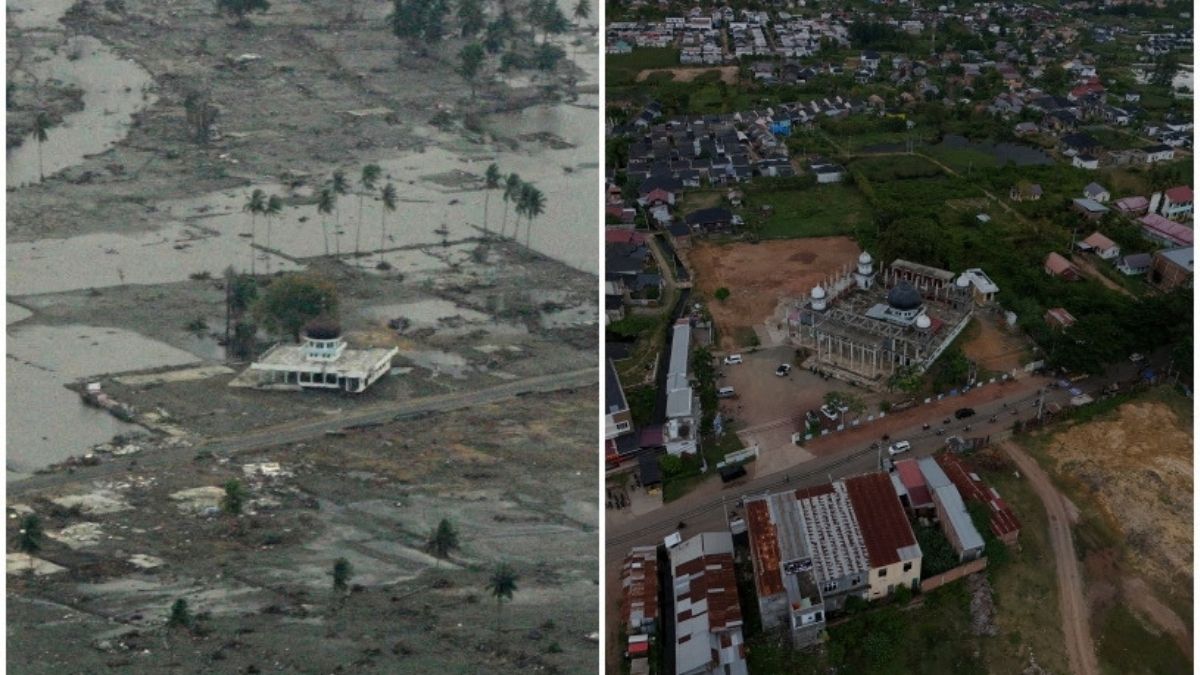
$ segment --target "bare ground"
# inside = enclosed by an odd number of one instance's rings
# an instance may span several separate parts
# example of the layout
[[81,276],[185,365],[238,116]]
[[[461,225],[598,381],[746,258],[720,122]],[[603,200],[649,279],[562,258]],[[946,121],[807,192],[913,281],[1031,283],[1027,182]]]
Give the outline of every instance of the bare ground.
[[669,68],[647,69],[640,71],[636,77],[636,81],[644,81],[652,74],[662,72],[671,73],[675,82],[690,82],[706,72],[720,72],[720,79],[728,84],[736,84],[738,80],[738,67],[732,66],[711,68]]
[[[426,672],[432,669],[471,669],[484,662],[492,672],[578,672],[595,664],[596,647],[589,635],[597,629],[594,473],[580,470],[594,454],[594,432],[571,422],[594,409],[595,389],[533,398],[531,406],[494,405],[366,430],[346,437],[271,448],[227,461],[200,458],[167,474],[141,473],[134,464],[127,476],[101,487],[82,478],[9,505],[10,512],[34,509],[49,533],[78,532],[82,523],[101,532],[99,543],[69,545],[49,538],[39,556],[67,569],[48,576],[9,575],[9,667],[26,673],[171,670],[175,672]],[[185,489],[220,485],[234,477],[247,485],[249,500],[243,516],[205,516],[172,496]],[[444,516],[460,531],[461,549],[439,564],[422,550],[428,531]],[[497,561],[510,561],[519,576],[515,597],[498,612],[484,585]],[[58,506],[50,499],[94,493],[104,486],[121,511],[102,512]],[[165,628],[166,611],[176,598],[186,598],[198,621],[194,631]],[[336,557],[348,558],[354,569],[349,595],[331,591],[328,572]],[[276,461],[285,472],[275,478],[246,472],[244,465]]]
[[828,275],[855,261],[860,251],[855,241],[845,237],[826,237],[794,240],[774,240],[754,244],[744,243],[720,244],[707,241],[697,241],[684,253],[690,268],[696,270],[695,288],[710,299],[718,288],[727,287],[732,295],[723,302],[708,303],[721,336],[721,347],[728,350],[737,346],[736,333],[760,324],[772,316],[780,300],[786,297],[804,297]]
[[974,322],[978,329],[969,341],[963,343],[963,353],[982,367],[991,371],[1005,373],[1024,366],[1027,345],[1025,341],[1019,334],[1009,333],[1003,326],[1003,318],[987,313],[978,313]]

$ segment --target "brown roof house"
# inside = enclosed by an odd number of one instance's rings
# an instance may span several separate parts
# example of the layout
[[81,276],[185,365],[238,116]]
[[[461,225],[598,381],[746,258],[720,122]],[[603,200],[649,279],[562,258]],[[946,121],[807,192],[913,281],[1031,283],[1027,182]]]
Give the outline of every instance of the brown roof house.
[[1052,328],[1061,330],[1068,328],[1073,325],[1076,321],[1075,317],[1062,307],[1048,309],[1045,313],[1044,318],[1045,322]]
[[1088,237],[1077,243],[1077,248],[1083,251],[1093,253],[1104,260],[1112,260],[1120,257],[1120,247],[1113,241],[1097,231],[1088,236]]
[[696,675],[712,673],[728,673],[732,675],[747,675],[746,651],[742,629],[743,625],[734,566],[734,548],[731,534],[727,531],[702,533],[671,548],[669,552],[674,603],[675,641],[674,648],[676,675]]
[[1057,252],[1051,252],[1047,257],[1044,263],[1044,270],[1046,274],[1070,281],[1076,281],[1080,279],[1080,272],[1071,262]]

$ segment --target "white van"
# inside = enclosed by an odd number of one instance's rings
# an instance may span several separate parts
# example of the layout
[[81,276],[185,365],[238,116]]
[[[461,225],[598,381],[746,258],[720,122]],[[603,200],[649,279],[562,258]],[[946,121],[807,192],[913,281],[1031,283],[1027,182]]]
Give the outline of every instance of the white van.
[[730,386],[722,387],[717,391],[717,398],[732,398],[735,396],[735,392],[734,388]]
[[728,365],[734,365],[743,363],[743,358],[741,354],[730,354],[724,358],[723,364]]
[[911,449],[911,443],[908,441],[899,441],[889,446],[888,451],[889,455],[893,456],[907,452]]

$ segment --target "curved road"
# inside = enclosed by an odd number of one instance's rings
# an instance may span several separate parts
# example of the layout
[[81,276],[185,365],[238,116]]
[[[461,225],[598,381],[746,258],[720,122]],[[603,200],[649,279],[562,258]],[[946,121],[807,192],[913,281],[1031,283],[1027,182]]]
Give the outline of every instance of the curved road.
[[1027,478],[1044,505],[1049,518],[1049,531],[1056,562],[1056,575],[1059,594],[1059,605],[1066,648],[1072,673],[1076,675],[1101,675],[1089,627],[1089,613],[1072,538],[1070,518],[1065,499],[1056,489],[1048,476],[1035,460],[1014,444],[1006,441],[1000,444],[1019,469]]
[[234,436],[212,439],[192,447],[138,454],[132,459],[110,461],[94,467],[79,468],[70,473],[63,471],[36,475],[7,485],[9,498],[69,483],[107,478],[126,472],[134,460],[140,470],[154,470],[189,461],[200,451],[209,451],[216,455],[227,455],[301,441],[356,426],[382,424],[425,415],[498,402],[532,393],[544,393],[580,387],[598,386],[598,369],[592,368],[535,376],[487,388],[428,397],[395,401],[363,408],[350,413],[308,421],[299,421],[256,430]]

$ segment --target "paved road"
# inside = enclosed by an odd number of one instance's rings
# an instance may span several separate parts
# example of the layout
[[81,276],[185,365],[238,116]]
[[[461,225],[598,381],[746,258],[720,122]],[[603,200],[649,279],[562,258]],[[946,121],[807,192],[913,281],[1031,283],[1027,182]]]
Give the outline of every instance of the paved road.
[[[880,450],[869,448],[869,442],[885,429],[879,424],[819,439],[831,449],[797,466],[720,489],[720,495],[703,489],[668,504],[632,522],[611,525],[607,528],[606,557],[610,563],[620,561],[632,546],[656,544],[683,522],[687,533],[726,528],[726,512],[741,496],[821,484],[836,478],[877,470],[881,456]],[[1035,416],[1036,389],[1031,393],[1028,388],[1014,388],[1011,395],[983,403],[973,403],[977,415],[964,421],[952,420],[943,436],[933,432],[941,423],[941,414],[919,408],[904,412],[904,421],[897,414],[896,422],[907,426],[889,428],[888,432],[895,439],[909,439],[913,444],[912,456],[925,456],[941,450],[948,435],[965,435],[973,437],[1003,434],[1018,419],[1027,420]],[[1059,402],[1067,396],[1063,391],[1051,389],[1046,400]],[[957,407],[960,399],[947,399],[944,406]],[[920,427],[928,421],[932,428],[927,432]],[[993,424],[987,421],[994,414],[997,419]],[[971,432],[963,432],[967,425],[971,426]],[[987,387],[976,391],[987,393]]]
[[196,453],[205,450],[217,455],[227,455],[320,437],[329,432],[361,425],[381,424],[436,413],[499,402],[532,393],[543,393],[598,385],[598,371],[595,367],[543,375],[513,381],[488,388],[414,399],[399,400],[367,407],[347,414],[279,425],[229,437],[211,439],[195,447],[140,454],[134,458],[111,461],[98,466],[76,469],[74,473],[60,472],[36,475],[7,485],[9,498],[69,483],[109,478],[126,472],[135,459],[139,470],[153,470],[190,461]]
[[1052,548],[1056,559],[1056,574],[1059,593],[1059,606],[1063,624],[1063,632],[1072,673],[1076,675],[1099,675],[1100,671],[1089,627],[1088,608],[1084,594],[1083,585],[1072,539],[1070,518],[1065,500],[1036,461],[1012,442],[1003,442],[1002,447],[1026,477],[1044,505],[1048,514]]

